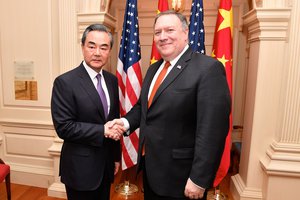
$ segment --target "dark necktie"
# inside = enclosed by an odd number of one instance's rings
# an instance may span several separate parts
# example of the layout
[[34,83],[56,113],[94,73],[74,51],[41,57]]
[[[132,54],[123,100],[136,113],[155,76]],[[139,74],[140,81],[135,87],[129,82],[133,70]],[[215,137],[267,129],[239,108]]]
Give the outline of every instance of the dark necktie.
[[158,76],[156,80],[151,93],[148,101],[148,108],[149,108],[152,102],[156,92],[157,92],[157,90],[162,82],[162,81],[164,78],[167,72],[169,66],[171,65],[169,61],[167,61],[164,66],[162,70]]
[[101,80],[101,74],[99,74],[96,76],[98,81],[97,84],[97,90],[100,97],[102,103],[105,116],[105,118],[107,118],[108,112],[108,105],[105,93],[102,87]]

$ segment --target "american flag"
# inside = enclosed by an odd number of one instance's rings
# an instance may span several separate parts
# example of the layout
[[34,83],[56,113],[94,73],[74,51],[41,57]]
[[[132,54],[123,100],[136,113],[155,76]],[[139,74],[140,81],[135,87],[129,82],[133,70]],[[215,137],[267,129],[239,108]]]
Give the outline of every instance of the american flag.
[[[123,27],[118,60],[116,76],[117,75],[119,87],[120,109],[121,115],[124,116],[132,107],[137,101],[139,97],[142,83],[142,75],[140,65],[141,57],[141,53],[139,37],[138,15],[137,8],[137,0],[127,0],[126,9],[124,14],[124,18]],[[122,151],[122,169],[124,170],[133,166],[137,163],[137,158],[139,134],[138,130],[137,130],[128,137],[124,137],[121,139]]]
[[193,0],[191,8],[190,22],[189,27],[189,37],[190,45],[194,51],[200,52],[201,54],[205,54],[205,38],[204,33],[203,14],[203,1],[201,0]]

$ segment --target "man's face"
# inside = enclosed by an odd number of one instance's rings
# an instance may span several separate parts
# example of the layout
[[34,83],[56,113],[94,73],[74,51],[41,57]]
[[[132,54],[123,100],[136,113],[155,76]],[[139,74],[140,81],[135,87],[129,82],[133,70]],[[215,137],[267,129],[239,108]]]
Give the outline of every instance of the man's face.
[[86,39],[84,44],[82,44],[82,51],[84,59],[88,66],[95,70],[95,71],[99,72],[101,69],[107,62],[110,55],[111,50],[110,41],[109,35],[105,32],[96,31],[92,31],[87,34]]
[[164,15],[158,18],[154,27],[154,39],[157,49],[164,60],[166,60],[170,61],[177,57],[181,52],[184,48],[188,42],[188,30],[183,30],[182,25],[182,24],[176,15],[171,14],[169,15]]

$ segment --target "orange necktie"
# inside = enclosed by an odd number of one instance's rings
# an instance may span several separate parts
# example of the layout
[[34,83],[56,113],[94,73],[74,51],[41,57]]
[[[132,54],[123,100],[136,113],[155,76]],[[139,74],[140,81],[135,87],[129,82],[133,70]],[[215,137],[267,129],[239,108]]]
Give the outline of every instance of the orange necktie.
[[171,65],[169,61],[167,61],[164,66],[162,70],[158,76],[154,85],[150,96],[148,102],[148,108],[149,108],[153,100],[153,96],[154,97],[156,92],[165,76],[167,72],[169,66]]
[[[169,61],[167,61],[164,66],[162,70],[158,76],[154,85],[150,96],[148,102],[148,108],[149,108],[152,102],[154,96],[161,83],[165,76],[168,70],[168,67],[171,65]],[[142,147],[142,154],[144,157],[145,153],[145,140],[144,143]]]

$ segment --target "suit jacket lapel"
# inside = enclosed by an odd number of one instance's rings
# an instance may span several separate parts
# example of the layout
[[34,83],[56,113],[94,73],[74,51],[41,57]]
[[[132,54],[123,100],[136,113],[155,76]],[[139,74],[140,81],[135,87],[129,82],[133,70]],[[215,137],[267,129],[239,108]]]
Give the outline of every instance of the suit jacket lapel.
[[191,48],[189,48],[182,56],[177,62],[169,73],[163,81],[157,91],[153,99],[151,106],[154,104],[157,99],[161,94],[176,78],[179,74],[183,72],[188,63],[189,59],[190,60],[192,52]]
[[[110,107],[111,105],[107,118],[109,117],[110,111],[112,111],[112,107],[114,104],[113,100],[117,97],[114,97],[113,88],[113,83],[111,82],[112,80],[108,78],[107,74],[106,74],[107,72],[103,70],[103,75],[105,80],[109,95],[110,103]],[[103,117],[104,115],[104,110],[103,112]]]
[[153,79],[155,75],[155,74],[159,68],[163,61],[164,60],[159,60],[150,67],[145,78],[143,82],[143,87],[144,87],[146,92],[144,94],[143,98],[145,98],[145,101],[142,101],[143,105],[142,104],[143,112],[143,113],[147,113],[148,103],[148,99],[150,86]]
[[104,111],[103,108],[99,94],[98,94],[96,89],[87,72],[82,64],[80,66],[80,70],[79,74],[80,80],[82,86],[88,94],[95,105],[99,111],[102,118],[105,119]]

